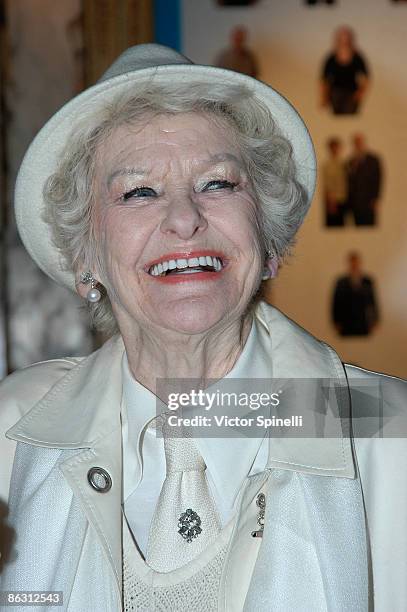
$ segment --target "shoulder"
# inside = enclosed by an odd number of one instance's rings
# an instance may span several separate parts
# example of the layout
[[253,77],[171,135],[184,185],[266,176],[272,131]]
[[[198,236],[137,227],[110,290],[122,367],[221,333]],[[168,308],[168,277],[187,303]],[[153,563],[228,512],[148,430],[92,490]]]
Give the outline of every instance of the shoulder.
[[380,159],[378,155],[374,153],[370,152],[368,154],[367,152],[366,158],[371,164],[375,164],[376,165],[380,164]]
[[71,370],[79,364],[84,358],[64,358],[36,363],[11,374],[0,383],[0,501],[8,498],[9,485],[16,446],[16,442],[5,437],[5,432],[18,422],[23,416]]
[[336,67],[337,64],[336,63],[335,55],[333,54],[329,54],[329,55],[325,57],[324,64],[323,63],[324,69],[325,71],[330,70]]
[[407,480],[405,476],[405,470],[407,463],[407,381],[399,378],[353,366],[346,365],[352,404],[352,425],[355,454],[361,481],[372,548],[376,562],[387,554],[392,563],[394,554],[398,555],[407,543],[407,532],[405,528],[405,517],[407,513]]
[[390,439],[403,438],[407,449],[407,380],[386,374],[372,371],[354,365],[344,364],[348,380],[352,406],[352,424],[355,437],[369,439],[377,437]]
[[363,55],[359,52],[355,52],[354,55],[353,59],[353,63],[359,67],[366,69],[366,61]]
[[338,277],[335,282],[335,285],[337,290],[346,289],[349,285],[349,280],[347,276],[345,275]]
[[[226,49],[222,49],[218,54],[216,58],[216,63],[221,63],[226,61],[230,58],[231,54],[231,53],[230,49],[224,48]],[[223,66],[218,66],[221,67]]]
[[384,387],[403,389],[407,393],[407,380],[402,378],[385,373],[369,370],[353,364],[349,364],[345,363],[344,365],[350,382],[356,382],[362,380],[374,381],[375,383],[380,384]]
[[3,380],[0,384],[0,416],[8,407],[13,406],[17,415],[17,418],[22,416],[34,405],[62,378],[73,368],[79,364],[85,357],[80,357],[55,359],[36,363],[20,370],[16,371]]

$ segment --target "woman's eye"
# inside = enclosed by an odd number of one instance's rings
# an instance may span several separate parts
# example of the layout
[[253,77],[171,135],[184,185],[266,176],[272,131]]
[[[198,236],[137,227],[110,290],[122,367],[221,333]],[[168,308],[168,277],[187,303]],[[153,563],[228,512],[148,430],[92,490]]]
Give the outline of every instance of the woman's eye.
[[157,194],[155,190],[149,187],[143,186],[139,186],[125,193],[122,197],[124,201],[125,201],[131,198],[152,197],[156,196]]
[[203,191],[213,191],[221,189],[233,189],[238,184],[225,180],[212,180],[206,184],[202,190]]

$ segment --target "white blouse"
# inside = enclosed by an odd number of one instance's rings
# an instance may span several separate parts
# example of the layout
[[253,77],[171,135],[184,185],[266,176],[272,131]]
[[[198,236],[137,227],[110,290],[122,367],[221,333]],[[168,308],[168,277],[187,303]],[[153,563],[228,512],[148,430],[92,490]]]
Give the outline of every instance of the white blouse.
[[[150,525],[165,476],[166,469],[163,439],[156,436],[154,430],[147,428],[147,424],[156,414],[156,396],[133,378],[125,352],[122,363],[123,383],[122,423],[123,457],[123,494],[125,515],[130,528],[141,552],[145,553]],[[206,471],[209,485],[223,526],[232,518],[235,510],[234,504],[242,484],[247,475],[263,471],[267,461],[268,444],[264,437],[236,437],[220,438],[212,437],[208,438],[196,437],[195,441],[207,467]],[[225,378],[269,378],[273,375],[270,369],[270,357],[266,349],[266,338],[267,330],[255,319],[243,350],[234,366]]]

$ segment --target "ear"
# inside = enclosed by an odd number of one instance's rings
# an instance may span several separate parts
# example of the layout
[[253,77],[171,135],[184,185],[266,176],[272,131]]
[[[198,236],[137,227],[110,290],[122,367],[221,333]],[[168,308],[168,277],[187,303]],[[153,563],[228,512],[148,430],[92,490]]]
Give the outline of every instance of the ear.
[[279,264],[277,256],[267,257],[265,264],[262,280],[268,280],[268,279],[276,277],[278,273],[278,270]]
[[267,258],[266,262],[266,266],[267,266],[270,272],[270,278],[273,278],[277,276],[278,272],[279,265],[278,258],[275,256]]

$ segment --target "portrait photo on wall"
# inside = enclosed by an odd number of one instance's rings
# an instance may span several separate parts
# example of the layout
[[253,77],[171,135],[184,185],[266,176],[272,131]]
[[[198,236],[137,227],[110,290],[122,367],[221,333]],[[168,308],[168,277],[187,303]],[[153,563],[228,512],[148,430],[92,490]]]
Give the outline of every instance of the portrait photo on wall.
[[361,254],[356,251],[350,251],[346,257],[347,270],[345,274],[338,277],[334,284],[331,307],[331,314],[332,322],[340,336],[366,336],[372,333],[379,321],[379,311],[374,279],[364,272]]
[[346,115],[358,113],[363,104],[369,84],[370,72],[366,58],[357,45],[355,31],[350,27],[345,25],[339,27],[334,31],[331,51],[325,57],[323,61],[320,78],[320,103],[322,107],[326,108],[336,115]]
[[229,38],[229,45],[220,52],[215,59],[214,65],[218,67],[236,71],[249,76],[256,78],[259,72],[258,63],[256,56],[247,43],[248,37],[248,30],[242,25],[238,25],[230,31]]
[[383,179],[383,165],[380,156],[368,148],[367,139],[363,133],[355,133],[350,140],[350,153],[345,157],[344,152],[344,140],[336,136],[329,137],[326,142],[326,156],[321,165],[321,170],[324,216],[324,223],[326,227],[364,226],[376,226],[379,221],[379,210]]

